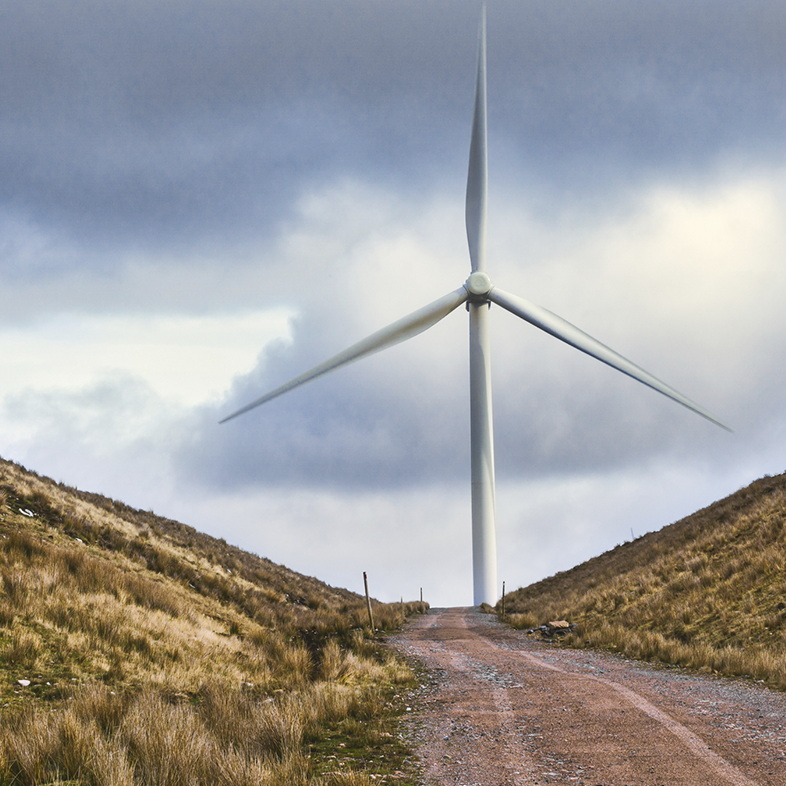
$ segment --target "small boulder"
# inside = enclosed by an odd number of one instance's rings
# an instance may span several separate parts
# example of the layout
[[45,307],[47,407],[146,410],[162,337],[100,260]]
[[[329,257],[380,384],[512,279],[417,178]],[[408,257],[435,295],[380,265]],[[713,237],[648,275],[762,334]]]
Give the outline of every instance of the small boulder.
[[550,639],[556,637],[562,637],[574,632],[576,629],[576,624],[563,620],[556,620],[541,625],[535,628],[530,629],[525,632],[528,634],[540,633],[543,638]]

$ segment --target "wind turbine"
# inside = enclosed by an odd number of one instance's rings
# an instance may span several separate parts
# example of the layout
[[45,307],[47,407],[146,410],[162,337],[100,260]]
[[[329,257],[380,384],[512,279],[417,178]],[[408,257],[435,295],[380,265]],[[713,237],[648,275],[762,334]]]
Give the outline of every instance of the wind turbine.
[[223,419],[223,423],[325,374],[411,338],[433,326],[461,305],[466,304],[470,322],[470,350],[471,492],[474,605],[497,603],[495,500],[495,483],[490,355],[489,312],[492,302],[540,329],[650,387],[727,430],[725,425],[705,409],[559,316],[520,297],[504,292],[493,284],[486,270],[487,160],[486,45],[486,11],[484,3],[481,13],[475,97],[466,196],[466,227],[472,271],[464,284],[454,291],[380,330],[324,362],[260,397]]

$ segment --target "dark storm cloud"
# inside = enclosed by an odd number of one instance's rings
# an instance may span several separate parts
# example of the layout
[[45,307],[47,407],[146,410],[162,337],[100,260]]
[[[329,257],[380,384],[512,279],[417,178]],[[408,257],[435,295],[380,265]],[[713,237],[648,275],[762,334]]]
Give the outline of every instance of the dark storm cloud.
[[[463,173],[474,61],[476,2],[407,2],[371,5],[361,1],[195,2],[32,2],[7,5],[0,13],[0,196],[4,207],[46,231],[64,231],[85,244],[121,242],[148,247],[232,241],[270,231],[304,187],[342,172],[415,188],[446,180],[459,183]],[[546,192],[587,191],[602,176],[606,187],[622,187],[659,169],[707,167],[720,154],[772,155],[784,136],[783,11],[777,3],[545,3],[495,2],[489,8],[492,173],[499,179],[524,179]]]
[[764,145],[768,149],[781,138],[784,115],[783,42],[786,25],[783,10],[777,3],[655,3],[643,5],[617,2],[536,4],[513,12],[513,4],[503,4],[508,15],[499,27],[491,58],[496,63],[503,94],[492,113],[502,117],[506,134],[519,127],[524,149],[531,140],[545,154],[581,157],[589,153],[604,153],[604,164],[659,164],[669,168],[707,164],[711,157],[735,148]]
[[[268,377],[250,376],[220,410],[211,406],[191,429],[193,441],[185,445],[180,461],[184,472],[208,485],[223,488],[300,486],[313,488],[376,489],[428,486],[437,483],[458,483],[468,479],[469,460],[468,385],[466,347],[456,352],[449,377],[429,374],[429,364],[421,359],[408,363],[405,348],[400,355],[369,362],[308,385],[216,429],[216,421],[238,404],[245,403],[269,389]],[[647,456],[685,453],[687,442],[694,455],[728,449],[731,438],[724,432],[607,368],[587,368],[588,360],[580,356],[562,364],[552,361],[563,349],[556,347],[520,358],[519,365],[529,373],[529,384],[516,386],[499,366],[495,374],[495,406],[497,473],[500,480],[568,475],[621,469]],[[467,325],[458,318],[451,327],[464,339]]]
[[[307,179],[319,178],[348,165],[367,170],[382,149],[394,160],[409,127],[400,118],[401,107],[422,118],[426,99],[437,97],[435,110],[451,93],[431,77],[423,80],[424,60],[434,59],[421,34],[416,43],[401,39],[402,10],[372,14],[365,3],[295,3],[208,2],[26,4],[4,9],[0,37],[2,124],[2,184],[4,203],[44,224],[51,222],[96,235],[165,243],[193,232],[200,237],[226,226],[248,232],[250,224],[275,220]],[[426,116],[421,128],[433,131]]]

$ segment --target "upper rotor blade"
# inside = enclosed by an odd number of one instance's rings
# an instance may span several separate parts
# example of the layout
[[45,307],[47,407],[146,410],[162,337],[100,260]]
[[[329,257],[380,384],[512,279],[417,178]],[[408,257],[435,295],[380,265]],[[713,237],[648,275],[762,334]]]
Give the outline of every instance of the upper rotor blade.
[[411,338],[433,326],[467,300],[468,295],[464,286],[380,330],[319,365],[289,381],[285,384],[255,400],[220,421],[223,423],[320,376]]
[[730,432],[731,429],[705,409],[619,354],[552,312],[523,299],[494,288],[488,295],[490,300],[535,326],[555,337],[637,380],[659,392]]
[[486,224],[488,174],[487,159],[487,111],[486,88],[486,9],[484,4],[482,8],[479,37],[477,77],[468,173],[465,214],[467,234],[472,271],[485,270]]

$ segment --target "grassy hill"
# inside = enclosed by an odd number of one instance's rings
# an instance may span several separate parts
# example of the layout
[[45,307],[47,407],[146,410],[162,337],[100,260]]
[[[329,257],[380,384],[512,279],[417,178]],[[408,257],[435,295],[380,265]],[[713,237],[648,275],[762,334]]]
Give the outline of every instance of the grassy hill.
[[[364,598],[294,572],[177,523],[100,496],[74,490],[0,458],[0,784],[154,784],[162,786],[189,784],[353,785],[411,781],[400,769],[407,755],[395,730],[398,693],[413,681],[411,670],[378,645],[369,629]],[[408,613],[425,610],[424,604],[375,604],[375,624],[381,631],[397,627]]]
[[712,671],[728,675],[749,676],[786,690],[786,474],[773,477],[767,476],[680,521],[618,547],[579,566],[507,595],[506,609],[514,626],[527,629],[548,621],[564,619],[578,624],[578,632],[564,640],[570,646],[599,647],[623,652],[628,656]]

